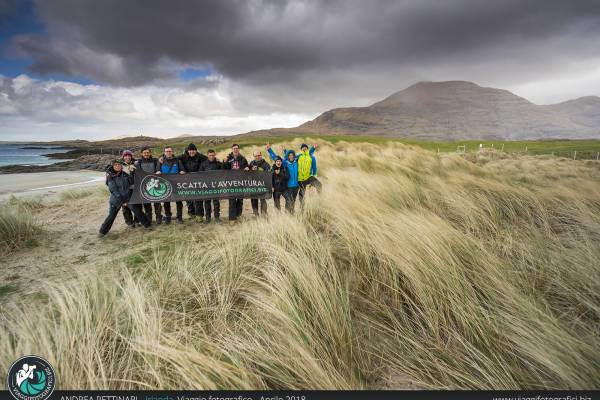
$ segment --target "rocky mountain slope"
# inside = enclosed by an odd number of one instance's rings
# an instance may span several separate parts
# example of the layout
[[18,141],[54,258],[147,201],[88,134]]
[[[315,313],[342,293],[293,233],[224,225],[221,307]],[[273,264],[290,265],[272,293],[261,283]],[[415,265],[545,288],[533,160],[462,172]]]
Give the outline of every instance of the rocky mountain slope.
[[328,111],[296,128],[289,129],[289,133],[303,132],[318,134],[347,134],[378,135],[443,140],[468,139],[542,139],[546,138],[569,139],[600,138],[600,97],[589,96],[552,105],[537,105],[506,90],[483,87],[470,82],[458,81],[442,82],[420,82],[367,107],[338,108]]

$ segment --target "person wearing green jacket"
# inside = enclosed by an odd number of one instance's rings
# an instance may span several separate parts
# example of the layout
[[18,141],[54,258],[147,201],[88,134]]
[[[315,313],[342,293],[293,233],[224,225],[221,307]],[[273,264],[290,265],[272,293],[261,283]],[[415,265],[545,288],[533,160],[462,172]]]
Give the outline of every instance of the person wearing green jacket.
[[298,196],[302,205],[306,189],[310,186],[314,186],[320,194],[322,187],[321,182],[316,178],[317,172],[317,166],[316,159],[313,154],[317,147],[317,144],[313,144],[313,147],[309,150],[308,144],[301,144],[301,150],[298,156],[298,181],[299,189]]

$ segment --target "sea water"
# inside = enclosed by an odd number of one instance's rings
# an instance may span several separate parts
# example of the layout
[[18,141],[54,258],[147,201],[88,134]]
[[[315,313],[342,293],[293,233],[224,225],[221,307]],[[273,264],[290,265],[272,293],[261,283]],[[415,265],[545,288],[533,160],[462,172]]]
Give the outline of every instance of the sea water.
[[[0,166],[13,165],[46,165],[58,162],[65,161],[64,159],[51,159],[45,156],[45,154],[52,153],[63,153],[70,150],[54,146],[20,143],[0,143]],[[25,149],[22,147],[37,147],[34,149]]]

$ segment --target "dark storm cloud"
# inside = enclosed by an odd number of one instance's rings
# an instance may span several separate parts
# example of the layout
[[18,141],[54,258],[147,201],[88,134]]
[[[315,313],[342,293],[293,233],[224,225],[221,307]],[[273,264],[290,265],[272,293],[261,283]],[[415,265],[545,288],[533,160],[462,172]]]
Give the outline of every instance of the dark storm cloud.
[[20,53],[33,58],[32,71],[40,73],[57,73],[88,78],[117,85],[138,85],[173,78],[175,66],[210,66],[217,72],[234,80],[259,83],[284,84],[311,76],[310,81],[319,81],[314,77],[343,69],[374,73],[412,68],[423,63],[451,63],[488,61],[516,55],[532,58],[531,64],[542,62],[560,62],[561,57],[598,57],[595,45],[600,36],[600,4],[597,0],[583,1],[502,0],[498,1],[464,0],[430,1],[337,1],[260,1],[232,0],[228,1],[88,0],[38,1],[36,10],[48,29],[45,35],[22,35],[13,40]]

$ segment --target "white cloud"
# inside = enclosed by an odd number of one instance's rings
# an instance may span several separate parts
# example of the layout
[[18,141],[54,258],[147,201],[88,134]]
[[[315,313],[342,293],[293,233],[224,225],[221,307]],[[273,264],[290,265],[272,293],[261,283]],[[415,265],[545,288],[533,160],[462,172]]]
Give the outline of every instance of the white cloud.
[[239,96],[240,86],[233,89],[231,83],[221,77],[213,84],[197,87],[183,86],[159,86],[151,85],[129,88],[79,84],[71,82],[37,80],[25,75],[14,78],[0,77],[0,140],[56,140],[68,138],[103,138],[129,134],[140,134],[167,137],[183,134],[212,135],[225,135],[272,127],[289,127],[299,125],[315,115],[289,113],[266,109],[261,113],[232,104],[232,90]]

